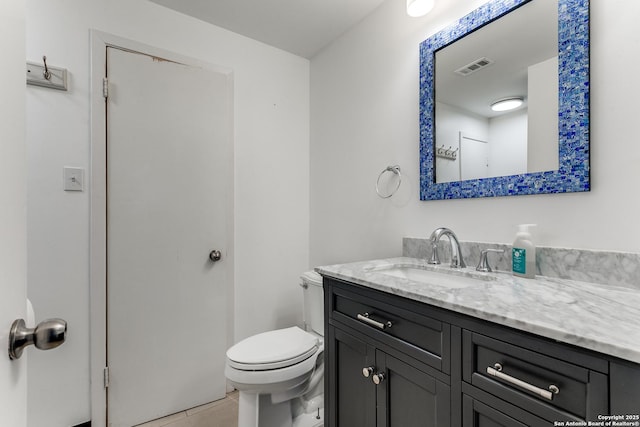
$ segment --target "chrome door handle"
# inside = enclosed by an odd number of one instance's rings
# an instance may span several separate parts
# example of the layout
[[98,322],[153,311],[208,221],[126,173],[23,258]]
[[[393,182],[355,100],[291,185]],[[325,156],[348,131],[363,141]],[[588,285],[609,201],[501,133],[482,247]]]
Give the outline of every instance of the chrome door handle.
[[548,391],[506,374],[502,372],[503,367],[500,363],[496,363],[493,367],[487,367],[487,373],[492,376],[499,378],[509,383],[531,392],[551,401],[554,395],[560,392],[559,388],[553,384],[549,386]]
[[212,250],[209,255],[209,258],[212,262],[216,262],[222,259],[222,255],[221,251],[217,250]]
[[384,330],[392,327],[392,322],[390,321],[383,322],[379,322],[369,317],[370,316],[368,312],[363,313],[365,314],[357,314],[357,319],[358,319],[366,323],[379,329]]
[[362,375],[367,378],[371,376],[371,373],[372,375],[374,371],[374,367],[370,366],[362,369]]
[[9,337],[9,359],[14,360],[20,358],[25,347],[32,344],[37,348],[41,350],[47,350],[55,348],[65,342],[67,330],[67,321],[56,318],[45,320],[41,322],[34,328],[27,328],[24,319],[16,319],[11,326]]

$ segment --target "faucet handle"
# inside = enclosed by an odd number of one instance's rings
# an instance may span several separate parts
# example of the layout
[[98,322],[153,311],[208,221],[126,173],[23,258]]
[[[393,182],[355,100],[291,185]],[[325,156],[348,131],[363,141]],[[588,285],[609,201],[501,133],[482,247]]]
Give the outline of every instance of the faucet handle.
[[481,251],[480,259],[476,268],[477,271],[486,272],[491,272],[492,270],[488,261],[488,256],[486,255],[490,252],[495,253],[504,253],[504,249],[485,249]]
[[438,247],[437,243],[432,243],[432,251],[430,261],[429,259],[428,264],[437,265],[441,264],[441,262],[438,255]]

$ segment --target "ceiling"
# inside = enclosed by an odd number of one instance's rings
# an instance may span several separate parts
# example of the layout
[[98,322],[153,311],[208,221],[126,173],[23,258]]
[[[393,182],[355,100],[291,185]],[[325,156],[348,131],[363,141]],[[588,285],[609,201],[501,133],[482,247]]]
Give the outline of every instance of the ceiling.
[[[527,99],[529,67],[554,57],[558,56],[558,15],[557,2],[541,1],[527,3],[501,18],[458,40],[454,43],[436,52],[436,101],[469,111],[484,117],[493,117],[503,114],[494,112],[490,109],[490,104],[498,99],[513,96],[523,96]],[[464,77],[453,72],[463,66],[484,57],[496,61],[484,69]]]
[[150,0],[150,1],[264,43],[306,58],[310,58],[363,19],[381,4],[384,0]]

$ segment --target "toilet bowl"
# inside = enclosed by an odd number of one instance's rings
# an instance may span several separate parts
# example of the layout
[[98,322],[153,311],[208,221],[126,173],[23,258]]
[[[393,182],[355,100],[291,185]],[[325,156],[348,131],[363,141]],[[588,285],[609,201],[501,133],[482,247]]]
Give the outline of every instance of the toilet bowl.
[[304,308],[305,330],[297,326],[265,332],[249,337],[232,346],[227,352],[227,360],[225,374],[230,384],[239,391],[239,406],[238,427],[323,427],[324,405],[323,386],[324,369],[323,308],[322,279],[316,272],[308,272],[301,276],[304,299]]

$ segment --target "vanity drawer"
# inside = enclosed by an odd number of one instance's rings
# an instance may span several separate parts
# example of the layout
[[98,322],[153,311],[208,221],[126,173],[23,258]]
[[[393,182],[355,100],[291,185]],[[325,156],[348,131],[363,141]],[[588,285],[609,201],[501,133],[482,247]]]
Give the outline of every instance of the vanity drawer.
[[558,420],[559,415],[568,420],[593,420],[599,414],[608,413],[608,378],[605,374],[534,351],[465,330],[463,334],[463,380],[479,388],[528,410],[535,409],[535,413],[550,421]]
[[489,394],[470,387],[463,387],[462,402],[462,427],[548,427],[552,424],[545,420],[534,415],[529,412],[514,406]]
[[397,305],[393,304],[394,299],[389,294],[385,294],[385,301],[378,300],[359,293],[334,286],[330,298],[330,317],[404,353],[417,359],[445,373],[449,373],[450,326],[440,321],[402,307],[402,301]]

